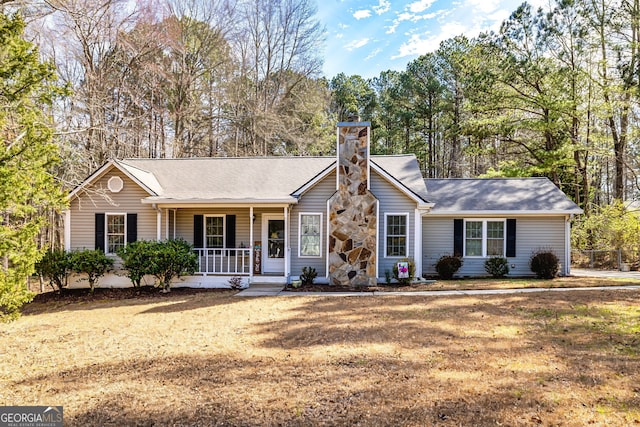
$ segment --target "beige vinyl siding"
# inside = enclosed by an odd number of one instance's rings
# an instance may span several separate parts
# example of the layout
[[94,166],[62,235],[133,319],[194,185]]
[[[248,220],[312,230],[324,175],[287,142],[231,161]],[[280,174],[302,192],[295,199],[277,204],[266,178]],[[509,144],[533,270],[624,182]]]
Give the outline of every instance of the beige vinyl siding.
[[[529,270],[529,260],[532,253],[540,248],[550,248],[558,257],[562,265],[566,265],[565,252],[565,220],[563,216],[543,217],[528,217],[504,216],[504,218],[516,218],[516,257],[508,257],[512,276],[526,276],[534,274]],[[436,275],[435,264],[442,255],[449,255],[453,254],[454,217],[429,217],[428,215],[423,218],[423,273],[429,275]],[[458,277],[473,276],[486,276],[484,265],[485,258],[465,258],[462,267],[457,273]]]
[[[328,220],[327,213],[327,200],[336,192],[336,173],[332,172],[306,192],[299,200],[298,204],[292,207],[290,228],[291,232],[291,275],[295,277],[299,276],[305,266],[315,268],[319,277],[326,277],[327,229]],[[320,257],[299,257],[299,216],[300,212],[311,213],[322,213],[322,221]]]
[[[79,192],[77,197],[70,202],[71,222],[71,236],[70,249],[95,249],[95,213],[137,213],[137,240],[156,240],[156,212],[150,205],[142,204],[141,200],[149,195],[146,191],[116,168],[113,168],[84,191]],[[111,193],[107,187],[108,180],[115,175],[123,179],[124,187],[119,193]]]
[[386,236],[385,223],[385,213],[402,214],[408,214],[407,230],[408,238],[408,252],[407,256],[413,258],[415,245],[415,210],[417,206],[416,202],[410,198],[403,192],[373,171],[370,186],[371,191],[377,198],[379,202],[378,231],[378,258],[379,262],[378,271],[378,277],[385,277],[385,271],[392,272],[393,266],[401,258],[393,257],[387,258],[385,252],[385,240]]

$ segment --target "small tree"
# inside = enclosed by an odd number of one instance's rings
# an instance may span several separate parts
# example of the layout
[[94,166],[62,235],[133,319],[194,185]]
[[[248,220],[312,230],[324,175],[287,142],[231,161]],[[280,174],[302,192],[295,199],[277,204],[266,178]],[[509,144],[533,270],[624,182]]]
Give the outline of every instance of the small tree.
[[127,272],[127,276],[131,281],[134,287],[140,287],[142,279],[146,274],[150,274],[149,262],[153,252],[155,242],[145,241],[136,241],[118,249],[116,254],[123,260],[123,267]]
[[68,275],[71,269],[71,258],[69,253],[60,249],[49,250],[44,254],[42,259],[35,266],[37,274],[48,280],[50,285],[54,291],[62,292],[63,288],[67,286]]
[[99,250],[82,250],[80,251],[72,252],[70,257],[71,261],[71,269],[77,273],[82,274],[86,274],[90,287],[90,292],[93,292],[98,279],[104,275],[113,264],[113,260],[105,255],[103,251]]
[[198,257],[194,252],[192,246],[182,239],[173,239],[162,242],[152,242],[149,254],[149,273],[156,277],[165,292],[169,292],[172,279],[183,274],[193,274],[196,270],[198,266]]

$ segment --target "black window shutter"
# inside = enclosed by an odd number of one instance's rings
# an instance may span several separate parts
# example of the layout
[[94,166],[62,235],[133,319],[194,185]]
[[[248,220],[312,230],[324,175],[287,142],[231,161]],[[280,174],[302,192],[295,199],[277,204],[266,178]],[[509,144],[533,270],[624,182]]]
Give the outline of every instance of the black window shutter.
[[464,223],[463,219],[454,219],[454,256],[463,256],[464,234]]
[[130,213],[126,215],[127,234],[126,239],[127,243],[131,243],[137,241],[137,214],[133,213]]
[[516,257],[516,219],[506,219],[506,229],[507,227],[506,234],[506,257]]
[[193,243],[195,248],[204,248],[203,236],[204,238],[204,219],[203,215],[194,215],[194,236]]
[[225,242],[227,248],[236,248],[236,215],[226,215],[226,223],[225,227],[226,239],[226,244]]
[[95,213],[95,249],[105,251],[105,213]]

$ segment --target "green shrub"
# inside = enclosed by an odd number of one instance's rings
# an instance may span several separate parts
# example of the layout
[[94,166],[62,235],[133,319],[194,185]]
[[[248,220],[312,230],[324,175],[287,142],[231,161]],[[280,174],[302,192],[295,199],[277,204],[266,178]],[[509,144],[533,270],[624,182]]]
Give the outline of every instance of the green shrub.
[[317,273],[315,268],[311,267],[303,267],[302,272],[300,276],[300,278],[302,285],[313,285],[314,281],[317,276]]
[[546,250],[540,250],[533,253],[530,259],[530,270],[535,273],[537,278],[544,279],[552,279],[557,275],[559,268],[559,259],[552,251]]
[[[412,280],[415,276],[415,261],[411,258],[405,258],[393,264],[393,277],[397,280],[400,285],[406,285],[410,284]],[[400,273],[398,267],[398,263],[405,262],[408,264],[408,271],[403,273],[408,274],[408,277],[404,278],[399,278]]]
[[71,259],[70,254],[65,251],[60,249],[46,251],[41,260],[35,264],[36,273],[49,281],[49,285],[60,293],[68,284],[68,276],[71,269]]
[[193,274],[198,267],[198,256],[193,250],[192,246],[182,239],[172,239],[161,242],[150,242],[150,246],[147,273],[153,275],[158,279],[160,285],[167,293],[170,289],[171,282],[174,278],[184,274]]
[[454,274],[460,269],[463,263],[462,259],[460,257],[448,255],[440,257],[435,267],[438,274],[441,279],[448,280],[452,279]]
[[90,290],[92,293],[99,278],[104,275],[113,264],[113,260],[105,255],[103,251],[99,250],[83,250],[70,253],[70,261],[71,269],[77,273],[82,274],[86,274],[90,286]]
[[123,267],[127,272],[127,276],[131,281],[134,287],[140,287],[143,277],[147,274],[151,274],[149,270],[149,261],[152,255],[156,242],[142,240],[127,244],[127,245],[118,249],[116,254],[123,260]]
[[484,264],[485,271],[493,277],[496,278],[501,278],[509,273],[509,264],[507,259],[503,257],[491,257],[486,260]]

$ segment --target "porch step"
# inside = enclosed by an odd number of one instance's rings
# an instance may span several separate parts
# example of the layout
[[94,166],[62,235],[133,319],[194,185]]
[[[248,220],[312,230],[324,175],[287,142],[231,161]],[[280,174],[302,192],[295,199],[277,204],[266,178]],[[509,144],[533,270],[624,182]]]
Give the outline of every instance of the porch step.
[[253,283],[250,287],[239,292],[234,296],[276,296],[283,290],[284,286],[283,284],[263,283]]

